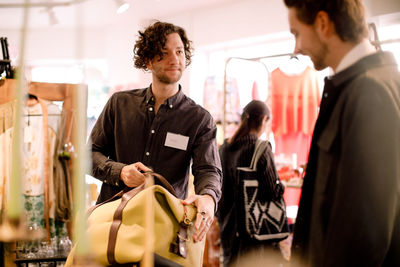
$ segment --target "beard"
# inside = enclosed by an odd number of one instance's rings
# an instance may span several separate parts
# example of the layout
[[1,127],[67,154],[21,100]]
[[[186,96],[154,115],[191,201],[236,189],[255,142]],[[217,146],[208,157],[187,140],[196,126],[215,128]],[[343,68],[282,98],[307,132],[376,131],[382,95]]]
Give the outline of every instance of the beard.
[[180,69],[178,74],[171,76],[173,75],[168,75],[164,72],[159,71],[157,70],[153,70],[153,73],[154,75],[157,79],[159,81],[162,83],[167,84],[172,84],[176,83],[180,80],[182,75],[182,71]]
[[328,67],[326,63],[325,62],[326,55],[328,54],[328,46],[320,40],[318,40],[318,46],[314,51],[314,52],[309,55],[314,65],[314,68],[319,71],[324,69],[327,67]]

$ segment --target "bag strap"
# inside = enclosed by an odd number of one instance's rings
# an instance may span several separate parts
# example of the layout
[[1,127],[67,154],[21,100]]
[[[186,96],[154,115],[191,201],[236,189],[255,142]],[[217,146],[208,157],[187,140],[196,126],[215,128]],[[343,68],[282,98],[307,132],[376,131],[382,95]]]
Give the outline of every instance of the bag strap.
[[[115,250],[117,235],[119,229],[122,222],[122,217],[123,211],[128,202],[136,195],[140,192],[146,188],[146,181],[139,186],[128,191],[122,191],[117,194],[118,195],[122,194],[121,202],[114,213],[113,220],[110,230],[107,251],[107,258],[109,263],[112,264],[116,263],[115,256]],[[149,176],[153,176],[159,180],[164,188],[165,188],[172,194],[176,197],[176,193],[174,189],[165,178],[161,175],[157,173],[153,172],[146,172],[145,175],[149,177]],[[109,200],[106,201],[109,202]]]
[[266,141],[258,139],[255,145],[255,147],[250,165],[250,167],[248,167],[254,171],[258,170],[257,169],[257,164],[259,159],[266,149],[269,144],[268,145],[268,141]]
[[117,199],[119,198],[125,193],[132,189],[128,187],[126,187],[126,188],[122,190],[110,198],[89,208],[86,213],[87,217],[98,207],[102,205]]
[[144,190],[146,186],[146,183],[142,183],[141,185],[127,192],[122,195],[121,202],[114,213],[113,220],[110,229],[107,250],[107,255],[108,261],[111,265],[112,264],[116,263],[115,256],[115,250],[117,235],[117,233],[119,229],[122,222],[122,218],[123,210],[129,201],[130,200],[136,195],[140,192]]

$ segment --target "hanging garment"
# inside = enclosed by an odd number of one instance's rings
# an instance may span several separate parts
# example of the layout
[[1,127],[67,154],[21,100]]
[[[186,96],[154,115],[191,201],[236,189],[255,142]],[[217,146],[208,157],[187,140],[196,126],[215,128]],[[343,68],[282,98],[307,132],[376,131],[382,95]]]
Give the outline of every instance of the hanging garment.
[[283,154],[288,155],[297,154],[297,160],[296,165],[298,166],[306,163],[308,159],[309,150],[311,141],[311,135],[307,135],[301,132],[297,133],[291,133],[285,134],[275,137],[275,155]]
[[223,109],[220,107],[223,107],[223,93],[221,89],[217,84],[216,78],[215,76],[211,76],[206,78],[206,80],[204,84],[203,95],[203,107],[210,112],[210,113],[217,122],[223,120]]
[[252,87],[252,100],[260,100],[260,98],[258,90],[258,85],[256,81],[254,81]]
[[304,71],[297,75],[289,75],[285,73],[279,68],[275,69],[271,74],[271,97],[272,119],[272,129],[274,133],[276,146],[275,154],[297,154],[298,162],[303,164],[307,161],[311,138],[318,112],[319,103],[321,98],[319,89],[317,73],[311,67],[306,67]]
[[7,194],[10,181],[12,151],[13,118],[15,105],[16,102],[12,101],[7,103],[0,105],[0,156],[1,154],[0,161],[0,210],[1,212],[5,210],[6,203],[8,198]]
[[38,102],[30,106],[25,107],[24,112],[25,116],[23,125],[24,129],[23,156],[23,177],[22,188],[25,199],[25,211],[28,223],[45,226],[49,236],[54,236],[57,231],[55,224],[55,198],[53,176],[53,151],[55,150],[56,132],[60,123],[60,109],[54,104],[38,99]]
[[24,114],[25,114],[23,126],[24,131],[23,132],[23,167],[22,188],[24,194],[28,196],[38,196],[44,194],[44,173],[45,169],[44,166],[45,154],[43,122],[43,117],[47,118],[47,110],[42,111],[42,106],[38,103],[34,104],[36,105],[24,107]]
[[275,69],[271,74],[271,92],[272,102],[271,102],[273,118],[272,119],[272,129],[276,137],[283,134],[301,132],[307,135],[311,135],[312,134],[315,122],[318,112],[318,108],[321,98],[318,83],[317,72],[308,66],[300,75],[287,75],[279,68]]
[[66,144],[66,129],[66,119],[67,117],[64,109],[61,116],[61,123],[59,129],[58,127],[56,142],[54,149],[53,164],[54,165],[53,172],[54,185],[55,197],[55,219],[61,221],[66,221],[70,220],[72,213],[72,190],[71,188],[72,184],[69,166],[71,156],[64,145]]
[[228,78],[226,82],[226,104],[225,111],[226,115],[225,120],[228,122],[239,122],[240,120],[240,115],[242,111],[240,104],[240,100],[239,89],[237,81],[235,78]]

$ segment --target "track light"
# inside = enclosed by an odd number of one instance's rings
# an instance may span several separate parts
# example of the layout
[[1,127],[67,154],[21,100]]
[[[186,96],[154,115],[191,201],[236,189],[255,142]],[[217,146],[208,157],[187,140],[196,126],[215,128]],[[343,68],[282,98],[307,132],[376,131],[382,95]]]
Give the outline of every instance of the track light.
[[47,13],[48,11],[49,21],[50,25],[54,25],[59,23],[59,22],[52,7],[47,7],[49,8],[46,8]]
[[117,13],[120,14],[124,12],[130,7],[129,3],[128,3],[124,0],[114,0],[117,6]]

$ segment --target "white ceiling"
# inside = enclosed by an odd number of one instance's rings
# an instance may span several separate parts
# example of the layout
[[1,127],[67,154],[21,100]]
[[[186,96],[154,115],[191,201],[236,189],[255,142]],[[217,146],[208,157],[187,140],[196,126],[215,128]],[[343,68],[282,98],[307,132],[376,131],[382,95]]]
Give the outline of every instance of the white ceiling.
[[[30,28],[50,27],[49,15],[44,5],[53,5],[53,9],[57,19],[58,23],[51,27],[73,27],[76,23],[76,14],[82,14],[82,22],[85,26],[94,27],[99,27],[110,24],[119,17],[130,17],[134,16],[139,19],[151,19],[168,16],[200,9],[211,8],[231,2],[237,2],[241,0],[127,0],[130,5],[130,9],[121,15],[116,14],[116,4],[113,0],[29,0],[30,4],[35,7],[29,8],[28,17],[28,24]],[[0,29],[7,29],[20,28],[22,24],[24,11],[23,5],[26,0],[0,0]],[[74,2],[81,2],[77,4],[70,4]],[[19,5],[19,7],[11,7],[11,6]]]

